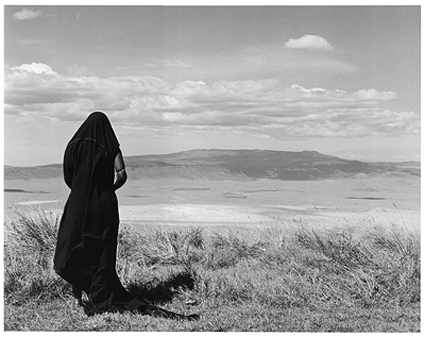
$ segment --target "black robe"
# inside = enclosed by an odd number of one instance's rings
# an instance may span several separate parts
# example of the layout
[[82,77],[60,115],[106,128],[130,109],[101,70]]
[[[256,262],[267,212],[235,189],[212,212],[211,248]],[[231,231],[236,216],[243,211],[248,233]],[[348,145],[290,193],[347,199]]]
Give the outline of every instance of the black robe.
[[54,259],[54,270],[75,288],[83,290],[89,295],[91,305],[85,309],[88,314],[104,311],[134,309],[144,303],[133,298],[123,287],[117,276],[115,266],[116,260],[119,219],[117,198],[113,188],[115,176],[114,171],[114,160],[120,150],[118,141],[108,119],[103,113],[95,112],[90,115],[77,131],[69,142],[65,151],[63,167],[65,182],[71,190],[61,220]]
[[70,140],[65,151],[63,167],[65,182],[71,190],[61,219],[54,258],[54,268],[57,274],[70,283],[74,289],[81,289],[89,295],[89,302],[85,304],[84,312],[89,315],[110,311],[120,311],[130,310],[162,317],[182,319],[199,319],[199,315],[191,315],[187,316],[168,311],[135,298],[125,290],[120,281],[116,272],[117,241],[119,224],[118,202],[113,186],[115,177],[114,170],[114,164],[115,158],[120,151],[119,144],[108,118],[102,112],[94,112],[85,121]]

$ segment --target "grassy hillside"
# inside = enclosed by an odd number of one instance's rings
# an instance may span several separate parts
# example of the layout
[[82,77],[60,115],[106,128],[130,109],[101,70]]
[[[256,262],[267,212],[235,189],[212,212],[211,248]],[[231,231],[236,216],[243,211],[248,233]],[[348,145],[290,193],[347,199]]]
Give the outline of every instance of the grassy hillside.
[[382,227],[376,220],[352,227],[349,222],[330,228],[304,221],[288,221],[274,228],[254,229],[214,229],[208,228],[147,226],[136,231],[132,226],[120,229],[118,257],[118,272],[123,283],[135,296],[168,309],[182,313],[198,313],[202,318],[197,322],[176,321],[129,313],[122,314],[110,313],[88,318],[84,315],[82,309],[73,307],[69,285],[56,276],[52,269],[52,258],[60,214],[35,209],[30,212],[16,212],[5,222],[4,287],[4,330],[9,331],[21,330],[32,331],[264,331],[287,332],[416,332],[420,330],[420,239],[419,230],[387,225]]

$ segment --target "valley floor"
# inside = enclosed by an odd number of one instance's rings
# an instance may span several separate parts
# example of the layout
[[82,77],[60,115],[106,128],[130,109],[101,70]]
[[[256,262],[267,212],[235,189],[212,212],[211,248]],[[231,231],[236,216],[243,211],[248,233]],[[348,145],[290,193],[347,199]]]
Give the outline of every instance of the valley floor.
[[[120,208],[120,216],[122,224],[154,224],[163,225],[256,227],[275,226],[282,222],[304,223],[309,222],[325,226],[332,226],[349,221],[357,224],[375,222],[386,224],[418,225],[420,221],[420,177],[390,176],[377,177],[361,177],[350,179],[311,181],[249,180],[200,180],[150,179],[130,180],[117,192]],[[61,213],[69,191],[61,178],[33,180],[5,180],[5,208],[6,214],[15,207],[33,207],[52,208]]]

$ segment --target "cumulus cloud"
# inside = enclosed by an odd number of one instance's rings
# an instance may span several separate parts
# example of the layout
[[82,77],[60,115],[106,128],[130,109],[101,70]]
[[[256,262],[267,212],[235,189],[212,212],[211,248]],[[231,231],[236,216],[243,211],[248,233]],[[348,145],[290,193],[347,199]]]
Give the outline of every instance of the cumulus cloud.
[[50,66],[41,63],[37,63],[33,62],[32,64],[24,64],[18,67],[14,67],[13,69],[19,71],[25,71],[30,73],[41,74],[48,74],[52,75],[57,73],[55,72],[54,72]]
[[285,43],[285,47],[291,49],[302,49],[323,50],[332,50],[333,48],[328,41],[324,38],[319,36],[306,34],[302,37],[297,39],[290,39]]
[[24,9],[18,12],[15,12],[13,15],[13,19],[16,20],[29,20],[34,19],[38,17],[44,17],[53,16],[50,14],[48,14],[42,11],[35,11],[31,9],[25,8]]
[[279,80],[273,79],[205,82],[199,81],[188,81],[177,83],[170,83],[159,78],[148,76],[126,76],[101,78],[94,76],[74,76],[57,73],[47,65],[39,63],[33,63],[5,69],[5,113],[9,115],[70,121],[84,118],[88,112],[99,109],[107,112],[115,125],[134,129],[147,128],[175,133],[192,131],[244,133],[264,138],[349,137],[383,135],[420,134],[420,121],[417,113],[406,111],[395,111],[383,108],[383,103],[397,99],[397,93],[372,89],[360,89],[353,92],[318,87],[308,88],[295,84],[286,88]]

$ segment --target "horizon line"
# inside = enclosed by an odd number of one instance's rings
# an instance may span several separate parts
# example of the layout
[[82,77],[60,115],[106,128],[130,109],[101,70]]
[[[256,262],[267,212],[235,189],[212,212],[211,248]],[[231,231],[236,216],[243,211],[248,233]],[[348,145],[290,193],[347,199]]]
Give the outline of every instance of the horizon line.
[[[194,149],[178,151],[174,152],[162,153],[155,153],[137,154],[123,155],[124,159],[127,157],[148,156],[164,156],[171,155],[188,152],[199,151],[221,151],[225,152],[238,151],[249,151],[272,152],[287,152],[294,153],[313,152],[328,156],[335,157],[345,160],[352,161],[357,161],[365,163],[407,163],[411,162],[416,163],[421,163],[421,160],[412,160],[390,161],[382,160],[374,161],[370,161],[355,159],[348,159],[335,155],[331,155],[327,154],[314,150],[291,151],[285,150],[279,150],[257,149],[249,149],[245,148],[237,149],[231,149],[209,148],[194,148]],[[45,167],[49,166],[62,165],[62,163],[54,163],[34,165],[30,166],[28,165],[24,166],[16,165],[9,165],[3,162],[3,167],[20,167],[24,168],[37,167]]]

